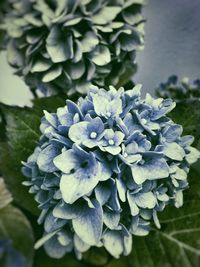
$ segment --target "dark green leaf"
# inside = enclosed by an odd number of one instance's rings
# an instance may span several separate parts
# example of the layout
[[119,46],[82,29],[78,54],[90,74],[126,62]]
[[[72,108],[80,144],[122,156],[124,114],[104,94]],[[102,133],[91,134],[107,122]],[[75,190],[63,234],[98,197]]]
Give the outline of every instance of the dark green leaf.
[[47,110],[49,112],[55,112],[58,107],[61,107],[65,105],[66,97],[66,95],[55,95],[55,96],[39,98],[34,99],[33,101],[34,107],[33,105],[34,112],[38,113],[41,117],[43,114],[43,110]]
[[184,134],[186,134],[193,135],[195,138],[194,146],[197,146],[195,147],[200,148],[200,103],[199,101],[195,101],[193,102],[186,102],[178,103],[176,106],[176,107],[169,115],[175,122],[182,125],[184,130]]
[[26,160],[26,159],[32,152],[38,141],[40,136],[39,129],[40,121],[40,117],[32,112],[32,110],[28,108],[22,108],[10,107],[6,106],[8,107],[3,107],[3,111],[4,117],[6,121],[6,132],[8,144],[10,148],[12,154],[13,160],[14,158],[16,162],[16,166],[20,164],[22,160]]
[[137,67],[136,63],[133,67],[130,63],[130,66],[127,66],[126,70],[120,75],[119,80],[117,86],[118,88],[122,86],[126,89],[126,84],[131,85],[127,87],[127,88],[130,89],[134,86],[133,85],[131,81],[131,79],[133,76],[137,71]]
[[14,200],[17,204],[35,214],[39,214],[39,211],[32,195],[28,192],[28,188],[22,185],[22,182],[27,178],[24,178],[21,172],[22,164],[21,166],[21,161],[26,161],[28,157],[33,151],[36,146],[39,139],[41,133],[39,129],[40,123],[41,118],[43,114],[43,110],[45,109],[51,112],[55,111],[59,106],[63,106],[65,102],[65,97],[52,96],[54,97],[35,99],[33,108],[26,108],[12,107],[1,104],[0,106],[0,110],[2,114],[3,120],[0,126],[0,172],[5,179],[7,185],[13,196]]
[[87,263],[89,263],[95,266],[103,266],[109,262],[109,260],[111,257],[108,253],[104,248],[100,248],[92,247],[89,251],[84,254],[83,257]]
[[1,177],[0,179],[0,209],[4,208],[5,207],[10,203],[11,203],[12,199],[12,197],[10,193],[7,189],[3,179]]
[[33,150],[36,145],[39,138],[39,131],[40,117],[32,113],[31,109],[25,108],[24,109],[20,108],[4,106],[2,105],[0,108],[3,113],[4,123],[5,123],[4,136],[1,136],[0,141],[0,172],[4,178],[7,185],[12,194],[14,199],[18,204],[24,208],[29,210],[33,213],[37,214],[38,210],[35,202],[32,195],[29,194],[27,188],[22,185],[22,183],[25,179],[21,173],[21,161],[26,160]]
[[0,48],[1,50],[3,46],[4,36],[4,32],[0,30]]
[[62,267],[89,267],[91,266],[87,264],[82,261],[80,261],[76,260],[75,256],[69,255],[68,255],[63,258],[58,260],[56,259],[51,258],[41,249],[37,251],[36,252],[34,264],[34,267],[53,267],[57,266]]
[[28,262],[30,266],[31,266],[33,259],[34,249],[33,251],[34,240],[31,226],[27,219],[26,218],[20,210],[10,205],[0,210],[0,239],[3,240],[11,240],[14,249],[23,255],[24,255]]

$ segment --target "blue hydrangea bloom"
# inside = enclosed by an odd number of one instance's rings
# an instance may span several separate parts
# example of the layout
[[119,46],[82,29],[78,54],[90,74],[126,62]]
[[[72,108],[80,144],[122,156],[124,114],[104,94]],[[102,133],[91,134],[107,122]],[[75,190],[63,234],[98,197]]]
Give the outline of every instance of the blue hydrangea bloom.
[[171,98],[177,102],[187,101],[200,101],[200,79],[197,79],[193,81],[191,81],[186,77],[181,80],[180,81],[178,77],[174,75],[170,76],[166,82],[161,83],[157,89],[157,95],[164,98]]
[[20,0],[7,0],[7,6],[4,18],[2,24],[6,34],[6,44],[4,48],[7,51],[9,64],[15,69],[15,73],[24,78],[25,82],[33,89],[38,89],[45,93],[65,92],[69,95],[76,94],[86,94],[88,88],[93,84],[98,86],[102,86],[111,84],[115,85],[122,81],[120,77],[124,76],[128,72],[135,72],[135,56],[137,51],[142,49],[144,45],[144,18],[142,14],[142,8],[144,4],[145,0]]
[[74,250],[78,258],[92,246],[103,247],[115,258],[119,258],[121,254],[128,255],[132,247],[132,235],[145,236],[150,232],[150,224],[153,220],[156,226],[160,227],[157,213],[163,210],[166,205],[175,205],[178,209],[183,203],[183,190],[188,187],[187,176],[189,166],[200,157],[199,151],[192,147],[193,136],[182,136],[182,128],[165,115],[176,106],[171,99],[153,99],[148,93],[145,99],[141,99],[140,94],[141,85],[137,85],[131,90],[125,92],[122,87],[118,91],[112,86],[109,91],[97,88],[91,88],[85,98],[80,98],[76,104],[68,100],[66,106],[58,108],[56,113],[44,112],[40,127],[42,134],[39,142],[34,152],[24,164],[23,171],[24,175],[30,179],[24,183],[30,187],[30,193],[34,194],[39,207],[42,211],[37,223],[44,224],[44,236],[36,243],[36,247],[43,245],[51,257],[59,258]]

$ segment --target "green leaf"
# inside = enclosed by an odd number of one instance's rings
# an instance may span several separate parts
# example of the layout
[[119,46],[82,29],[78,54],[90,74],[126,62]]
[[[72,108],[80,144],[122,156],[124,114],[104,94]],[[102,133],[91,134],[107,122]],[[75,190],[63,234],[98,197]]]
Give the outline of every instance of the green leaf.
[[12,158],[16,160],[16,165],[21,164],[21,161],[26,159],[32,152],[38,141],[40,136],[39,129],[40,121],[40,117],[32,112],[31,108],[26,108],[8,107],[8,106],[3,108],[3,112],[6,123],[6,131],[8,143],[9,146],[12,151]]
[[83,254],[83,258],[86,262],[91,264],[95,266],[104,266],[107,262],[108,264],[109,260],[111,257],[107,251],[102,247],[103,248],[92,247],[90,250]]
[[132,84],[131,79],[137,71],[137,66],[135,63],[133,67],[132,64],[127,65],[127,66],[125,70],[125,71],[120,74],[119,79],[117,86],[118,88],[122,86],[126,89],[126,85],[128,85],[127,88],[129,89],[134,87],[134,84]]
[[41,249],[37,251],[36,252],[34,259],[34,267],[53,267],[57,266],[62,267],[89,267],[91,266],[84,262],[76,259],[75,260],[75,256],[71,255],[67,255],[61,259],[57,260],[57,259],[50,258],[44,251],[45,250]]
[[12,197],[10,193],[7,189],[3,179],[1,177],[0,179],[0,209],[4,208],[5,207],[12,202]]
[[33,251],[34,240],[31,226],[29,222],[20,210],[10,205],[0,210],[0,240],[11,240],[13,247],[25,257],[30,266],[32,265],[34,250]]
[[[198,149],[200,150],[200,102],[198,101],[191,101],[193,102],[189,101],[191,100],[185,101],[184,100],[179,103],[177,103],[175,108],[171,113],[170,111],[169,115],[172,119],[175,122],[183,126],[183,133],[186,135],[193,135],[195,139],[193,144],[192,145]],[[200,160],[198,160],[198,162],[193,165],[193,168],[197,170],[200,174]]]
[[184,130],[184,134],[189,135],[187,134],[192,135],[195,137],[195,141],[193,145],[198,148],[200,148],[200,103],[199,101],[196,101],[192,102],[186,102],[178,103],[176,106],[176,107],[169,115],[175,122],[182,125]]
[[24,178],[21,172],[21,161],[25,161],[32,152],[37,143],[39,136],[39,131],[40,117],[36,115],[28,108],[22,108],[12,107],[1,105],[0,108],[3,114],[4,121],[2,122],[5,124],[4,135],[0,139],[0,171],[9,189],[12,194],[14,199],[19,205],[35,214],[38,214],[38,210],[35,202],[32,195],[29,194],[27,188],[22,185]]
[[55,95],[55,96],[39,98],[34,99],[33,102],[33,106],[34,112],[38,114],[39,116],[43,116],[43,110],[47,110],[49,112],[55,112],[58,107],[61,107],[65,105],[65,101],[67,100],[66,95]]
[[55,96],[53,97],[43,98],[35,100],[33,108],[27,108],[11,107],[6,105],[0,104],[0,110],[2,114],[3,120],[0,124],[0,172],[4,178],[7,185],[13,196],[14,200],[17,204],[35,214],[39,213],[36,203],[32,195],[28,192],[28,188],[27,188],[21,184],[26,178],[22,176],[21,170],[22,166],[20,161],[26,161],[28,157],[33,151],[36,146],[38,141],[41,134],[39,129],[40,123],[41,118],[43,114],[43,110],[45,109],[51,112],[56,110],[59,106],[63,106],[65,102],[65,97]]
[[1,50],[3,46],[4,37],[4,33],[1,29],[0,32],[0,50]]

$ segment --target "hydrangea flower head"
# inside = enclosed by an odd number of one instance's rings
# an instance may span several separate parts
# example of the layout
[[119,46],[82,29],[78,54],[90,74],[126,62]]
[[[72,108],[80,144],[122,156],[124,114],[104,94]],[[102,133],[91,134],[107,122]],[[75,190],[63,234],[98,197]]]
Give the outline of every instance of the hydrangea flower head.
[[175,76],[170,76],[166,82],[165,83],[161,83],[159,87],[157,89],[157,95],[164,98],[171,98],[177,102],[188,101],[200,101],[200,79],[197,79],[191,82],[190,82],[188,78],[186,77],[179,81],[178,77],[174,75]]
[[4,20],[4,27],[7,34],[7,43],[8,61],[16,69],[16,73],[24,78],[27,83],[33,88],[37,88],[45,92],[51,92],[57,90],[61,90],[69,94],[73,94],[77,92],[82,94],[86,93],[91,84],[102,86],[106,84],[117,84],[119,80],[118,77],[125,72],[125,66],[134,66],[134,61],[136,50],[143,48],[143,25],[144,20],[141,14],[141,9],[143,4],[143,0],[64,0],[30,0],[16,1],[10,0],[10,6]]
[[24,183],[30,187],[30,193],[34,194],[39,207],[42,211],[38,223],[44,223],[44,237],[35,245],[38,247],[43,244],[48,254],[53,257],[59,258],[74,250],[78,258],[92,246],[103,247],[113,256],[119,258],[121,254],[128,255],[132,247],[132,235],[145,236],[150,232],[150,224],[153,220],[158,228],[160,226],[157,213],[162,211],[168,204],[180,207],[183,203],[183,190],[188,187],[187,176],[189,166],[199,158],[200,153],[190,145],[193,141],[193,136],[182,136],[182,127],[176,124],[165,115],[176,106],[171,99],[153,99],[148,93],[145,99],[141,99],[140,94],[141,85],[137,85],[132,90],[124,91],[122,87],[118,91],[112,86],[109,91],[100,88],[91,88],[85,98],[80,98],[76,104],[68,100],[66,106],[58,108],[56,113],[49,113],[45,111],[41,123],[41,138],[34,152],[24,164],[23,171],[24,175],[30,179]]

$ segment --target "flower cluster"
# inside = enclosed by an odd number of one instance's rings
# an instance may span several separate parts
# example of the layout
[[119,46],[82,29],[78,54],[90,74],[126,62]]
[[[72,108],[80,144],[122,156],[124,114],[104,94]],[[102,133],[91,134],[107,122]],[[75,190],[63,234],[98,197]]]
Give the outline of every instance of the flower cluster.
[[134,66],[134,61],[136,50],[143,48],[143,30],[144,20],[141,14],[141,10],[144,0],[76,0],[72,1],[66,0],[61,1],[45,0],[20,1],[14,0],[10,0],[10,7],[4,20],[4,27],[7,34],[7,43],[8,61],[15,68],[18,75],[24,77],[26,83],[33,88],[37,88],[45,92],[49,92],[61,90],[70,95],[77,92],[83,94],[87,93],[87,89],[92,84],[100,86],[105,86],[110,84],[114,85],[118,83],[120,75],[124,74],[127,67]]
[[199,101],[200,99],[200,79],[197,79],[192,82],[190,82],[188,78],[183,78],[180,83],[177,76],[170,76],[167,81],[168,82],[162,83],[160,85],[158,89],[157,87],[157,95],[164,98],[171,98],[177,102],[186,101]]
[[74,249],[78,258],[92,246],[104,246],[111,255],[117,258],[122,254],[126,255],[130,253],[132,246],[132,235],[143,236],[149,234],[151,221],[155,222],[156,226],[160,227],[157,213],[163,210],[168,203],[179,207],[183,204],[182,191],[188,187],[187,176],[190,164],[194,163],[200,155],[199,151],[192,147],[193,136],[182,136],[182,127],[174,123],[165,115],[176,106],[170,99],[163,100],[162,98],[153,99],[148,93],[143,101],[140,97],[140,85],[136,85],[132,90],[124,91],[122,87],[118,91],[112,86],[109,91],[97,88],[91,88],[85,98],[79,98],[77,104],[68,100],[66,106],[57,109],[56,113],[44,112],[40,127],[42,134],[39,143],[34,152],[24,164],[23,171],[24,175],[29,178],[24,184],[30,187],[30,193],[35,193],[35,199],[42,210],[38,223],[44,223],[45,236],[37,242],[36,247],[43,245],[50,256],[57,258],[61,257]]

